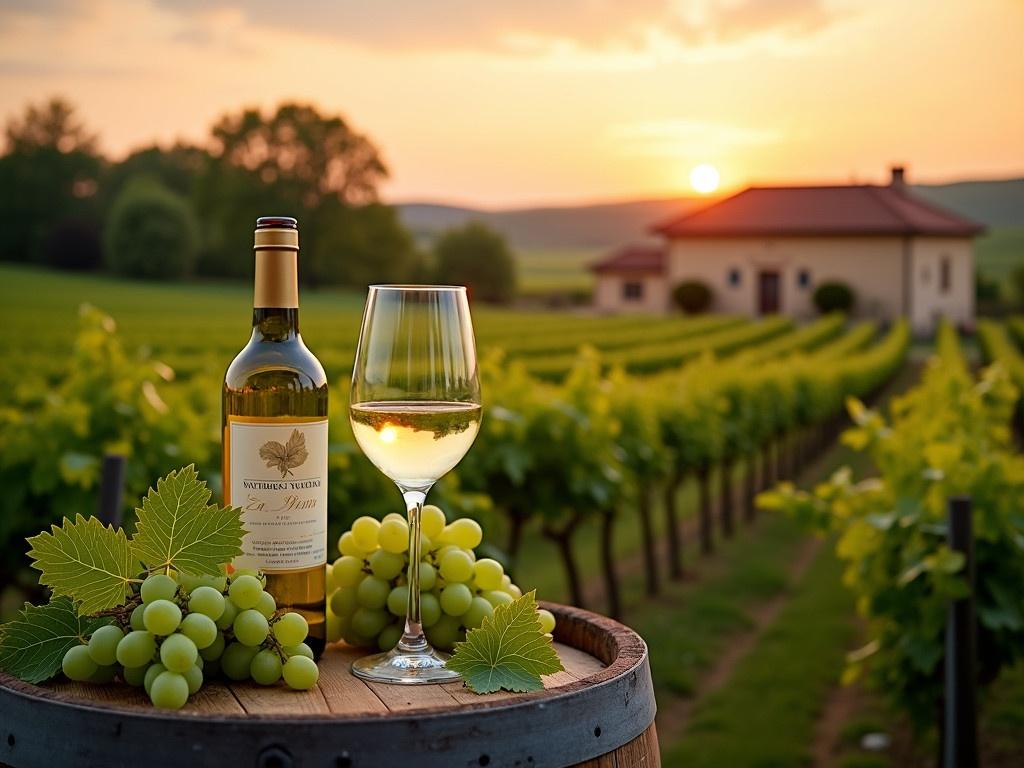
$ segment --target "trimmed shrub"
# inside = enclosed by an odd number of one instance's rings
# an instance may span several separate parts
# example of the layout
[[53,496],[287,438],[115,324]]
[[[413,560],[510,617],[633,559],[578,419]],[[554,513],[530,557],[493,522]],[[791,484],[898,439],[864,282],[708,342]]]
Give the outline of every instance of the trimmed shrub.
[[823,314],[834,312],[841,312],[848,313],[855,305],[855,294],[851,287],[843,282],[824,282],[817,287],[813,295],[813,301],[818,310]]
[[460,228],[449,229],[441,234],[434,246],[435,280],[439,283],[466,285],[472,299],[491,303],[508,303],[515,297],[516,281],[516,266],[515,259],[502,234],[481,223],[473,221]]
[[701,314],[710,308],[713,298],[713,291],[705,282],[694,280],[689,280],[676,285],[672,292],[673,303],[685,314]]
[[104,241],[106,267],[116,274],[132,277],[151,279],[180,279],[190,274],[196,260],[198,241],[196,220],[191,208],[185,200],[155,180],[140,178],[127,183],[115,200],[106,225]]

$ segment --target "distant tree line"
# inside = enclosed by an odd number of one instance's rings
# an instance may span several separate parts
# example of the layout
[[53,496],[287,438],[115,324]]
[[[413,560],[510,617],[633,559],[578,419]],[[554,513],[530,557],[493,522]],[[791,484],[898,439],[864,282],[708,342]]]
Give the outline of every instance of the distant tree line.
[[251,230],[260,215],[295,215],[300,221],[303,281],[311,285],[363,286],[372,282],[443,282],[469,285],[478,300],[503,302],[514,297],[515,262],[502,236],[478,223],[444,233],[430,250],[420,249],[402,225],[395,209],[378,201],[378,187],[389,174],[376,144],[338,115],[324,115],[312,106],[287,102],[268,115],[255,108],[225,115],[213,125],[206,145],[145,146],[115,163],[99,153],[96,136],[88,131],[67,101],[58,98],[33,106],[5,125],[5,147],[0,159],[0,260],[79,270],[101,270],[136,278],[170,280],[198,276],[247,278],[252,272]]

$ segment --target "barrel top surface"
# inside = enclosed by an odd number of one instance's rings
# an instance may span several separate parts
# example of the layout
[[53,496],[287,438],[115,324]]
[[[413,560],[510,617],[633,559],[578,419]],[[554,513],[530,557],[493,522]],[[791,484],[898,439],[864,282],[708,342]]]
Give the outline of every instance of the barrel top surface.
[[526,766],[544,768],[581,764],[619,749],[657,755],[652,731],[656,708],[646,646],[636,633],[615,621],[572,607],[543,604],[556,615],[555,647],[566,670],[543,678],[544,690],[523,694],[503,692],[478,696],[460,682],[442,685],[389,685],[366,682],[350,674],[350,663],[365,652],[339,643],[329,647],[320,662],[320,682],[311,691],[299,692],[247,683],[208,682],[179,712],[153,709],[142,690],[124,685],[87,685],[59,678],[44,685],[27,684],[0,673],[0,764],[29,768],[58,765],[118,767],[146,764],[151,768],[179,768],[182,754],[192,754],[200,764],[284,765],[406,766],[415,754],[417,768],[452,768],[456,766]]
[[259,716],[280,719],[299,717],[362,718],[410,712],[457,710],[470,706],[490,707],[523,702],[576,691],[622,674],[646,658],[646,647],[635,633],[610,620],[582,610],[554,604],[544,604],[558,617],[554,646],[565,670],[543,678],[544,690],[532,693],[501,692],[479,695],[470,690],[460,681],[442,685],[390,685],[365,681],[350,674],[350,664],[368,651],[339,643],[329,645],[320,661],[320,679],[316,687],[306,692],[290,691],[281,683],[267,688],[248,681],[236,684],[219,679],[208,683],[178,712],[155,711],[143,690],[122,684],[94,685],[60,678],[38,686],[19,681],[0,673],[0,686],[43,699],[86,707],[122,709],[131,714],[214,719]]

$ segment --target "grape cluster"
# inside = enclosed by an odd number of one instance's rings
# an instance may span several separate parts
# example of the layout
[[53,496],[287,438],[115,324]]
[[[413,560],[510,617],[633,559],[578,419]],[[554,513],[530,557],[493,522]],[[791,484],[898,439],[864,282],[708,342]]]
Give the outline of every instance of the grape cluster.
[[[330,593],[327,618],[328,637],[332,642],[342,638],[351,645],[389,650],[401,640],[408,599],[409,527],[404,517],[394,512],[380,520],[366,516],[358,518],[340,538],[338,545],[341,557],[328,567],[327,580]],[[464,638],[467,630],[478,628],[498,605],[509,603],[522,594],[496,559],[477,558],[474,550],[482,542],[482,529],[473,519],[461,518],[448,523],[442,509],[430,504],[422,508],[420,582],[422,624],[428,640],[436,648],[447,651]],[[552,632],[556,622],[550,611],[539,611],[543,632]]]
[[205,680],[219,673],[233,681],[250,679],[262,685],[271,685],[283,678],[292,689],[305,690],[314,687],[319,675],[313,652],[305,642],[309,627],[303,615],[291,612],[279,613],[273,596],[265,590],[265,578],[256,571],[238,570],[229,577],[197,577],[185,573],[148,575],[142,582],[138,593],[127,602],[116,623],[97,628],[84,644],[72,647],[63,658],[62,670],[71,680],[104,683],[119,677],[131,686],[142,686],[157,708],[180,709]]

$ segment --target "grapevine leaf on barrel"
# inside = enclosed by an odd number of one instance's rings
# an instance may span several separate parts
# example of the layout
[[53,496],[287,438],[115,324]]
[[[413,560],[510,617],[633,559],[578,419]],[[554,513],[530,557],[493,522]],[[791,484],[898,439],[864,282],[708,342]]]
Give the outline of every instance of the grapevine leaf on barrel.
[[123,530],[104,525],[96,518],[77,515],[74,522],[65,518],[60,526],[53,525],[50,532],[43,532],[27,540],[32,548],[28,554],[33,560],[32,565],[41,572],[40,583],[51,588],[55,596],[67,596],[78,604],[78,611],[83,614],[95,613],[121,604],[139,570],[138,561]]
[[468,687],[478,694],[491,693],[503,689],[516,692],[529,692],[543,689],[541,675],[553,674],[564,669],[551,643],[551,638],[542,632],[534,591],[530,591],[512,602],[495,607],[493,616],[484,619],[481,627],[470,631],[463,642],[456,644],[454,653],[447,663],[447,667],[459,673]]
[[0,626],[0,669],[27,682],[35,683],[51,678],[60,670],[63,657],[69,649],[83,642],[85,638],[100,626],[110,623],[110,619],[79,616],[71,599],[66,597],[56,597],[48,605],[36,606],[27,603],[18,618]]
[[241,554],[241,542],[244,531],[238,509],[230,507],[219,508],[209,503],[211,492],[204,481],[200,480],[193,464],[159,479],[155,490],[151,488],[137,512],[137,531],[132,540],[133,553],[151,570],[171,567],[197,575],[217,575],[222,565]]

